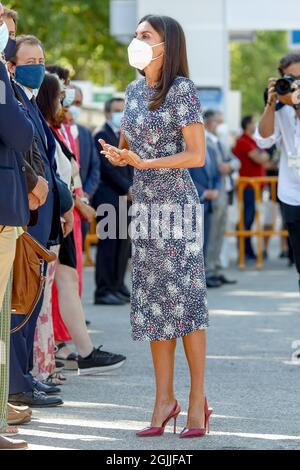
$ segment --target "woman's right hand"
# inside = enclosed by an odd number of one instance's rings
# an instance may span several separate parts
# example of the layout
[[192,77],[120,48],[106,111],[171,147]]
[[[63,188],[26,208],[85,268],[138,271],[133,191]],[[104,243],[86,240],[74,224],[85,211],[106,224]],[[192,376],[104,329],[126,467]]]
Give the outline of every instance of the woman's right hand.
[[116,147],[108,144],[102,139],[99,139],[99,142],[102,147],[101,155],[102,154],[103,155],[109,160],[112,165],[117,166],[127,166],[128,163],[122,158],[121,153],[122,151]]
[[73,206],[70,210],[65,213],[62,217],[62,225],[63,235],[65,239],[71,232],[72,232],[74,224],[74,221]]

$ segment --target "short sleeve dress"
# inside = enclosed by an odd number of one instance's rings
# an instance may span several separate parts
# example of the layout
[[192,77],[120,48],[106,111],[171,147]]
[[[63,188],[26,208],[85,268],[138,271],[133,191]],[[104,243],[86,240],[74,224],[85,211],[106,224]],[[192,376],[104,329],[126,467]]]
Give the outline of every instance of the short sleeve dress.
[[[179,226],[173,207],[181,212],[183,224],[188,220],[195,229],[195,218],[191,214],[199,213],[201,206],[196,189],[187,169],[135,169],[133,184],[133,203],[132,212],[134,228],[132,239],[132,276],[131,321],[133,339],[153,341],[178,338],[198,330],[205,329],[208,325],[207,297],[202,245],[199,239],[195,241],[182,230],[179,234],[173,234]],[[153,90],[144,79],[134,81],[127,87],[125,99],[125,110],[121,125],[121,129],[130,149],[144,159],[165,157],[183,152],[185,145],[181,129],[193,123],[203,123],[200,104],[195,86],[191,80],[178,76],[174,80],[162,105],[154,111],[149,111],[148,106]],[[166,224],[170,228],[168,237],[164,229]],[[167,209],[170,208],[170,219],[166,218]],[[192,212],[186,211],[186,207],[193,208]],[[164,211],[159,212],[162,207]]]

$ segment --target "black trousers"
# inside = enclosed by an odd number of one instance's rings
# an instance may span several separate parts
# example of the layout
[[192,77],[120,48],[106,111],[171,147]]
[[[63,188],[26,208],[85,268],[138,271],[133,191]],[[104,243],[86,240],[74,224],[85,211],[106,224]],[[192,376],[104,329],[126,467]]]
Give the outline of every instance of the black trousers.
[[[116,208],[117,219],[116,217],[116,239],[108,238],[102,240],[100,239],[97,246],[96,267],[95,275],[96,285],[95,298],[100,297],[109,292],[114,292],[118,291],[124,287],[124,280],[126,273],[127,266],[131,251],[131,242],[129,237],[123,239],[119,237],[119,212]],[[126,221],[127,229],[130,222],[129,217],[126,217]],[[97,219],[97,222],[104,218],[102,217]]]
[[296,268],[300,277],[300,206],[293,206],[283,203],[282,204],[282,211],[285,224],[289,233],[290,242],[292,249],[294,257]]

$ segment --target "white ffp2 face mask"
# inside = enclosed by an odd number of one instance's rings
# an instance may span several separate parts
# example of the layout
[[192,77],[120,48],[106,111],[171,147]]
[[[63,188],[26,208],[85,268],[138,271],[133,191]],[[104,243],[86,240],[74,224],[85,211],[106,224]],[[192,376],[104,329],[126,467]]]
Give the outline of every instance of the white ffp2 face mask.
[[164,42],[159,43],[152,46],[145,42],[136,38],[134,38],[128,47],[128,51],[129,63],[131,66],[140,70],[144,70],[152,61],[158,59],[161,55],[153,59],[153,48],[160,45],[164,43]]

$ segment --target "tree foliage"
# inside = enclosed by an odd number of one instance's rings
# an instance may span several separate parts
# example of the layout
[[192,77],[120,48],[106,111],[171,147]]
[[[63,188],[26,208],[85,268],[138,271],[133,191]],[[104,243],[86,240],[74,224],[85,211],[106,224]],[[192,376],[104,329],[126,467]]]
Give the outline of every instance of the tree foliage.
[[260,114],[264,106],[263,93],[270,77],[278,77],[277,69],[279,60],[288,52],[287,33],[281,32],[259,31],[257,35],[255,43],[244,44],[242,43],[231,43],[230,47],[231,55],[231,89],[236,90],[240,90],[242,94],[242,110],[243,114]]
[[69,68],[72,72],[73,78],[92,81],[100,85],[114,85],[120,90],[124,89],[135,76],[134,70],[128,65],[127,48],[109,35],[109,0],[7,0],[3,0],[5,6],[15,9],[19,14],[18,34],[32,34],[38,37],[45,46],[47,63],[58,63]]

